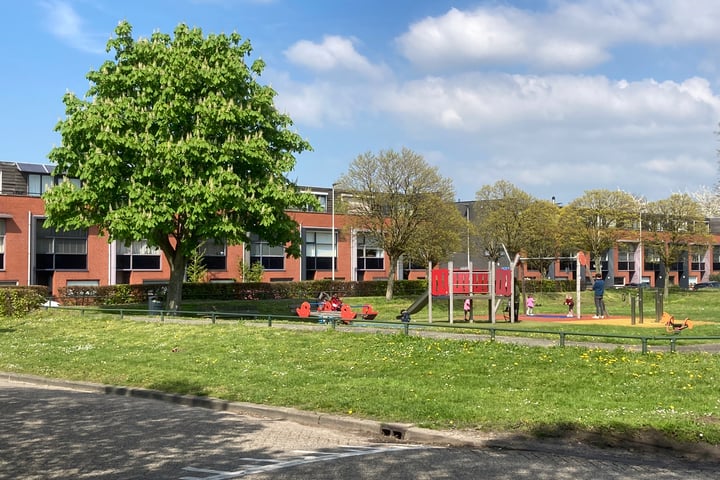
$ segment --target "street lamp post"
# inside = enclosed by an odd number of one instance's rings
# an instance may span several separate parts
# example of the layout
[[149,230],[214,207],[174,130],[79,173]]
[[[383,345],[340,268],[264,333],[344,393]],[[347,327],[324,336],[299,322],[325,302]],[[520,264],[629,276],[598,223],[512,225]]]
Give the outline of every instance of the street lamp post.
[[640,265],[635,269],[639,272],[638,279],[638,283],[641,287],[643,283],[644,266],[644,262],[643,239],[642,235],[643,233],[643,214],[644,206],[641,202],[639,212],[639,246],[638,244],[639,252],[639,261]]
[[467,264],[468,270],[471,270],[470,245],[470,206],[466,204],[466,218],[467,226],[466,224],[467,230]]
[[337,250],[337,243],[335,231],[335,189],[336,185],[334,182],[332,185],[332,199],[331,197],[332,205],[331,215],[332,219],[331,221],[332,225],[331,227],[332,243],[332,253],[331,278],[334,283],[335,279],[335,273]]

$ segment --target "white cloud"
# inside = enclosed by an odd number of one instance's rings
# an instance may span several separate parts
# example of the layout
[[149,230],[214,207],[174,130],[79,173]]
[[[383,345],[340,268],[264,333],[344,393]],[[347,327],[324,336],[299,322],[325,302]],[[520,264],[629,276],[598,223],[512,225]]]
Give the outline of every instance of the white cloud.
[[290,63],[302,66],[316,72],[326,73],[331,72],[348,72],[360,75],[368,79],[380,80],[385,74],[385,67],[374,65],[356,51],[353,41],[348,38],[332,35],[324,36],[322,43],[317,43],[306,40],[298,41],[284,52]]
[[265,73],[266,78],[272,78],[273,88],[279,93],[274,102],[279,110],[289,114],[295,123],[311,127],[337,126],[341,127],[353,124],[357,115],[362,116],[364,107],[362,103],[368,98],[368,92],[360,90],[358,86],[351,84],[341,84],[325,81],[307,84],[300,83],[290,79],[287,75],[269,68]]
[[[343,129],[349,126],[360,133],[368,128],[382,129],[393,133],[384,137],[422,152],[425,147],[434,154],[443,174],[454,179],[460,198],[471,198],[480,186],[504,178],[539,196],[557,195],[560,202],[582,195],[583,185],[612,189],[618,188],[650,198],[664,198],[669,192],[714,182],[717,168],[714,133],[720,113],[720,101],[704,78],[691,78],[682,82],[632,81],[612,81],[602,76],[481,74],[467,74],[453,77],[432,77],[384,85],[322,83],[299,86],[285,85],[278,100],[288,109],[292,118],[304,125]],[[381,138],[367,138],[367,148],[372,149]]]
[[[582,126],[616,128],[623,125],[634,125],[650,129],[658,126],[704,126],[720,117],[720,100],[712,91],[708,82],[704,79],[692,78],[680,83],[667,81],[660,83],[650,80],[635,82],[613,82],[603,76],[542,76],[495,74],[470,74],[462,76],[443,78],[433,77],[412,81],[384,92],[382,97],[374,105],[384,105],[388,113],[414,118],[419,122],[440,127],[458,127],[472,131],[492,130],[510,125],[542,124],[546,127],[554,125],[563,128]],[[447,111],[453,111],[457,121],[447,123]],[[641,133],[635,128],[633,135]]]
[[591,67],[601,64],[612,58],[612,48],[629,42],[653,45],[675,45],[693,42],[716,43],[716,25],[720,23],[720,2],[713,0],[696,0],[691,3],[673,0],[589,0],[575,1],[559,0],[551,4],[554,8],[547,12],[533,12],[510,7],[479,7],[473,10],[461,11],[453,8],[441,16],[428,17],[413,24],[396,41],[400,52],[413,63],[425,69],[436,71],[449,67],[461,66],[470,70],[480,67],[504,65],[525,65],[546,70],[566,71]]
[[104,44],[97,35],[91,34],[84,29],[83,20],[69,3],[59,0],[52,0],[39,3],[45,14],[45,24],[51,33],[72,47],[90,53],[104,53]]

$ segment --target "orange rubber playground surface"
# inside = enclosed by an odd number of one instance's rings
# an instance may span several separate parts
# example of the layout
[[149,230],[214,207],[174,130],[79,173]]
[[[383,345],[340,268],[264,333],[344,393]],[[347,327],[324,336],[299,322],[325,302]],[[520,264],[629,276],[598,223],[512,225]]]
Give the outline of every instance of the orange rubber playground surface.
[[[574,317],[570,317],[560,314],[536,314],[532,316],[522,315],[518,316],[521,322],[532,322],[545,323],[549,322],[573,325],[582,324],[612,325],[619,326],[625,326],[643,328],[657,328],[665,331],[665,325],[661,322],[657,322],[654,316],[645,316],[642,324],[637,316],[635,325],[633,325],[630,316],[611,316],[600,319],[592,318],[593,314],[582,315],[581,318]],[[704,322],[691,319],[693,326],[705,324]],[[682,322],[685,318],[676,318],[676,321]]]

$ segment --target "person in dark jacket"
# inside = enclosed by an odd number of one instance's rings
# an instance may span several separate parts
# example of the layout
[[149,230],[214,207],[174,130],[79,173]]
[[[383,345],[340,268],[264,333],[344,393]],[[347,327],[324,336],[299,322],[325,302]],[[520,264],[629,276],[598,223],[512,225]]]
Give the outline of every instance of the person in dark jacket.
[[592,287],[594,294],[594,298],[596,313],[592,318],[605,318],[606,310],[603,297],[604,297],[605,283],[602,278],[602,274],[597,273]]

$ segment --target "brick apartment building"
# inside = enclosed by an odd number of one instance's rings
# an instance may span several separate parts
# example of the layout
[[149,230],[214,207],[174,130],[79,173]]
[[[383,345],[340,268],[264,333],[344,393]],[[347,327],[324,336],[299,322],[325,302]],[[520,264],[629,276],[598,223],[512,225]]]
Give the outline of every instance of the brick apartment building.
[[[77,286],[152,283],[166,283],[169,277],[169,266],[159,249],[149,247],[143,240],[128,246],[118,242],[108,242],[107,237],[99,236],[96,228],[80,231],[57,231],[43,226],[45,215],[42,193],[61,179],[52,174],[53,165],[6,162],[0,162],[0,285],[46,285],[53,296],[57,294],[59,288]],[[273,247],[255,237],[247,249],[245,245],[230,246],[209,241],[204,246],[209,282],[240,281],[240,261],[248,265],[259,261],[264,267],[263,281],[290,281],[323,279],[350,280],[372,280],[387,279],[389,268],[387,256],[362,232],[346,232],[346,216],[333,213],[334,190],[326,188],[310,188],[322,206],[317,212],[298,211],[289,213],[299,225],[303,242],[301,258],[286,258],[283,247]],[[333,225],[337,243],[333,245]]]
[[[165,283],[169,277],[169,267],[160,251],[141,241],[126,245],[98,235],[97,229],[62,231],[44,227],[45,212],[41,194],[61,179],[52,174],[53,165],[6,162],[0,162],[0,285],[46,285],[52,295],[57,295],[59,288],[77,286],[94,286],[120,284]],[[289,213],[299,225],[303,245],[300,259],[286,258],[283,247],[272,247],[259,238],[253,238],[251,244],[231,246],[210,241],[205,244],[205,261],[210,282],[230,282],[241,280],[239,262],[249,265],[258,261],[264,268],[263,281],[294,281],[323,279],[350,280],[385,280],[388,276],[389,262],[385,252],[376,246],[367,234],[346,229],[346,216],[334,213],[335,190],[328,188],[307,188],[315,195],[321,206],[318,212],[294,211]],[[707,281],[712,273],[720,272],[720,235],[715,235],[714,245],[702,253],[689,255],[665,272],[653,254],[644,254],[637,240],[624,241],[607,253],[602,262],[603,275],[614,285],[647,282],[653,286],[661,284],[666,279],[675,284],[687,287],[697,282]],[[458,252],[453,259],[455,268],[487,269],[487,260],[468,248],[468,252]],[[576,265],[570,260],[559,260],[552,265],[549,277],[574,279]],[[398,268],[398,276],[406,278],[425,278],[425,269],[405,270]],[[467,219],[472,219],[472,202],[458,202],[458,207]],[[540,273],[527,270],[524,275],[536,278]],[[710,221],[711,231],[720,231],[720,226]]]

